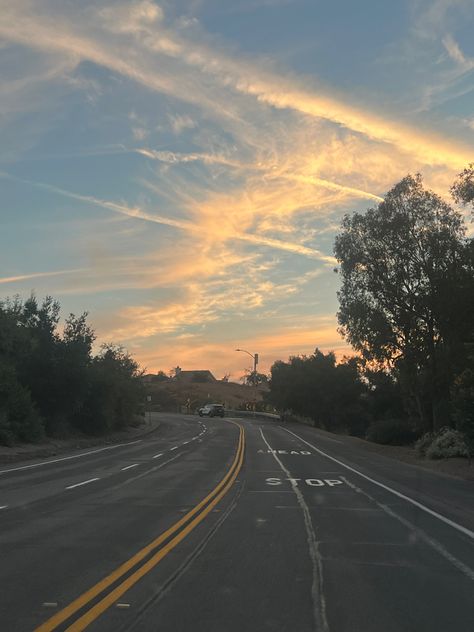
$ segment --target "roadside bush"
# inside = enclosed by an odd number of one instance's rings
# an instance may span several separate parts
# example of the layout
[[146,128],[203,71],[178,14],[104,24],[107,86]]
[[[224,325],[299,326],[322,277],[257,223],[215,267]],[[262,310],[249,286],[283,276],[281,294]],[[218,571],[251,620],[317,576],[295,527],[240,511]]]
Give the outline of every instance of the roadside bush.
[[414,446],[417,453],[421,456],[425,456],[426,452],[433,442],[434,436],[432,433],[425,433],[416,441]]
[[426,450],[426,457],[429,459],[438,459],[454,457],[465,457],[469,456],[468,448],[462,433],[451,428],[443,428],[433,439],[430,446]]
[[396,445],[408,445],[414,442],[418,435],[413,423],[409,420],[405,419],[383,419],[371,424],[367,430],[366,439],[379,444]]
[[285,411],[280,414],[280,420],[283,422],[298,423],[302,423],[311,426],[315,426],[315,421],[307,417],[302,417],[304,416],[294,414],[292,411]]

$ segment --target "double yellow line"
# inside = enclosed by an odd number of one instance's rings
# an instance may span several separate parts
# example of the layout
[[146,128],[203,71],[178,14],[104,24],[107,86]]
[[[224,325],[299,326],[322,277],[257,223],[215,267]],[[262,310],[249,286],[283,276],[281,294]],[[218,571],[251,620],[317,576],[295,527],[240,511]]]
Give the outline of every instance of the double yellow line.
[[[231,488],[241,468],[243,462],[245,445],[245,437],[243,428],[239,425],[239,442],[234,460],[229,470],[217,486],[197,505],[168,529],[115,570],[37,628],[34,632],[51,632],[93,601],[137,566],[137,568],[108,592],[66,628],[66,632],[78,632],[83,630],[100,616],[137,582],[151,570],[193,530],[213,509]],[[168,543],[161,546],[168,539]]]

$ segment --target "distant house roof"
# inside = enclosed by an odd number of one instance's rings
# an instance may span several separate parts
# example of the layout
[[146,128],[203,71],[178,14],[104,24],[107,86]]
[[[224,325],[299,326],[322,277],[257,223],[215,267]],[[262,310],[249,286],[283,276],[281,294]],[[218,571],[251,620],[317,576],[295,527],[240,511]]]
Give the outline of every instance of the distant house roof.
[[202,383],[209,382],[216,382],[217,380],[209,370],[190,370],[188,371],[184,370],[180,370],[173,379],[188,382],[198,382]]

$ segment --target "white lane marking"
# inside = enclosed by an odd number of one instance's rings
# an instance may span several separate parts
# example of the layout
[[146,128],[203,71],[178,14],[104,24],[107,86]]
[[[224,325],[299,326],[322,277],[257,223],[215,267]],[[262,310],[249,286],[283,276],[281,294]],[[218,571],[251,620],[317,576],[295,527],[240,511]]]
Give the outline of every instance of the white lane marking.
[[59,606],[57,602],[44,602],[42,605],[45,607],[50,607],[50,608]]
[[8,507],[8,505],[3,505],[5,506],[0,506],[0,510],[3,509],[9,508]]
[[159,458],[164,455],[162,454],[164,453],[161,453],[157,454],[152,457],[154,459]]
[[179,446],[175,446],[171,448],[170,447],[170,451],[176,450],[178,447]]
[[331,456],[318,448],[293,432],[281,426],[278,426],[299,439],[322,455],[350,471],[356,474],[387,491],[419,508],[427,513],[471,538],[474,539],[474,532],[467,528],[457,523],[408,496],[364,474],[358,470]]
[[152,472],[154,472],[158,470],[177,459],[182,455],[178,454],[167,460],[163,462],[157,466],[155,466],[137,475],[128,478],[123,482],[119,484],[112,487],[112,489],[119,489],[132,483],[146,476]]
[[46,465],[69,460],[79,458],[104,451],[114,449],[120,447],[136,444],[142,441],[141,439],[126,443],[116,444],[112,446],[109,446],[79,454],[60,458],[29,465],[3,470],[0,470],[0,474],[17,471],[30,469]]
[[188,441],[187,441],[182,444],[182,445],[186,445],[190,442]]
[[140,464],[136,463],[134,464],[132,464],[128,466],[121,468],[121,471],[123,471],[133,468],[137,467]]
[[85,481],[75,484],[68,486],[64,489],[71,489],[88,484],[95,481],[99,480],[99,478],[97,477],[95,478],[89,479]]
[[[290,481],[292,488],[303,514],[307,538],[308,547],[311,560],[313,573],[312,590],[313,611],[316,627],[321,632],[329,632],[329,627],[326,615],[326,606],[323,588],[322,561],[309,509],[301,492],[290,473],[285,467],[275,452],[272,452],[272,456],[277,462]],[[266,439],[260,427],[260,433],[269,450],[273,449]]]
[[389,507],[379,502],[369,494],[352,483],[346,477],[341,477],[348,486],[352,488],[355,492],[365,496],[386,513],[397,520],[427,544],[436,550],[436,552],[442,556],[470,579],[474,581],[474,571],[447,551],[438,541],[430,537],[421,529],[402,517]]

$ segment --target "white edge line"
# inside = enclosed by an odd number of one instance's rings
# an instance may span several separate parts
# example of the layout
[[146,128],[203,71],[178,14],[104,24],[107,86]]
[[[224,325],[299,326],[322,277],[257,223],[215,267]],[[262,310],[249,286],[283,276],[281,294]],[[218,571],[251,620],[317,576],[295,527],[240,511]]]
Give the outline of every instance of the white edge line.
[[302,441],[322,455],[345,468],[400,498],[408,502],[455,529],[474,540],[474,532],[467,528],[455,522],[443,515],[433,510],[412,498],[364,474],[358,470],[331,456],[307,441],[295,433],[281,426],[278,426],[282,429],[296,437]]
[[366,497],[380,509],[384,511],[388,515],[398,521],[411,531],[415,533],[427,544],[431,546],[434,550],[467,576],[470,580],[474,580],[474,571],[450,553],[436,540],[427,535],[422,529],[405,519],[386,505],[382,504],[369,494],[361,489],[350,481],[345,477],[341,475],[340,478],[351,488],[356,492]]
[[137,467],[140,464],[136,463],[134,464],[132,464],[125,467],[121,468],[121,471],[125,471],[126,470]]
[[95,478],[89,479],[85,481],[75,484],[68,486],[64,489],[71,489],[99,480],[99,478],[97,477]]
[[4,470],[0,470],[0,474],[17,471],[30,469],[46,465],[64,461],[74,459],[108,450],[114,449],[120,447],[131,445],[138,443],[142,441],[141,439],[130,442],[123,443],[105,447],[98,449],[75,455],[71,455],[66,457],[61,458],[23,466],[8,469]]

